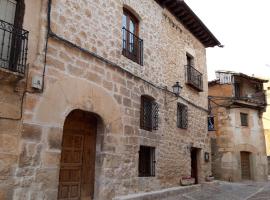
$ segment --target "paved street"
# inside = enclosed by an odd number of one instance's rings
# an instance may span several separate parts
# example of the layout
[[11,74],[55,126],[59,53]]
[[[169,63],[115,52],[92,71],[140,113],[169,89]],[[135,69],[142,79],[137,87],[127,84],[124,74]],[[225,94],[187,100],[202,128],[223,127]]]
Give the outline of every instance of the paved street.
[[[264,183],[244,182],[246,183],[234,183],[220,182],[217,184],[203,186],[201,190],[198,190],[178,197],[177,200],[266,200],[270,200],[270,182]],[[170,198],[167,200],[176,200],[176,199],[176,198]]]

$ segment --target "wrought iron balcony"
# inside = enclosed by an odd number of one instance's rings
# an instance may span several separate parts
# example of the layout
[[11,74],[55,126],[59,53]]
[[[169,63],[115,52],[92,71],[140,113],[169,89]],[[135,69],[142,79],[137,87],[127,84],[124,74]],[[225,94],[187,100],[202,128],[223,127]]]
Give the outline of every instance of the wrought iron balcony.
[[203,77],[202,73],[201,73],[193,67],[189,65],[184,66],[186,67],[186,83],[195,89],[199,91],[203,91]]
[[126,29],[124,28],[123,27],[122,32],[123,47],[122,53],[124,56],[141,65],[143,65],[143,40],[138,37]]
[[28,36],[29,32],[25,30],[17,28],[13,25],[4,21],[0,20],[0,68],[3,68],[20,74],[24,74],[25,72],[26,64],[27,60],[28,42]]

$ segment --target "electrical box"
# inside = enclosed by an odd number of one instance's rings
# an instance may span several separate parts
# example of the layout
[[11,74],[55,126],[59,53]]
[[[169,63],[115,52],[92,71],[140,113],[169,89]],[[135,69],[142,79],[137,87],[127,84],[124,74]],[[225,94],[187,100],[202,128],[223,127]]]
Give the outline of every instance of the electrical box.
[[39,76],[36,75],[32,77],[32,88],[34,88],[40,90],[42,89],[42,78],[43,77]]

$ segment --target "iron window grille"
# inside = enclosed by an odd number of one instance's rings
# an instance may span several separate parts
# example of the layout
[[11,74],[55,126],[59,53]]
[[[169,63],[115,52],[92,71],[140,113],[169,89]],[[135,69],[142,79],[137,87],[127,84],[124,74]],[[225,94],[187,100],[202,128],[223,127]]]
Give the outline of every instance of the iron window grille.
[[18,28],[12,24],[9,23],[2,20],[0,20],[0,68],[4,68],[17,73],[24,74],[25,72],[27,60],[28,46],[28,36],[29,32],[23,29]]
[[186,83],[195,89],[201,92],[202,90],[203,92],[203,77],[202,73],[201,73],[193,67],[191,65],[187,65],[185,66],[186,68]]
[[158,125],[159,107],[158,105],[153,98],[146,96],[142,96],[141,99],[141,114],[140,125],[142,129],[147,130],[147,131],[158,130]]
[[187,129],[188,127],[188,107],[186,105],[179,103],[177,105],[177,126],[178,128]]
[[139,177],[154,177],[155,175],[155,163],[156,165],[155,156],[155,148],[153,147],[144,146],[140,146],[139,157]]
[[141,65],[143,65],[143,40],[138,37],[134,34],[125,28],[123,26],[122,31],[122,41],[123,39],[122,53],[124,56]]
[[241,122],[241,126],[248,126],[248,114],[244,113],[240,113]]

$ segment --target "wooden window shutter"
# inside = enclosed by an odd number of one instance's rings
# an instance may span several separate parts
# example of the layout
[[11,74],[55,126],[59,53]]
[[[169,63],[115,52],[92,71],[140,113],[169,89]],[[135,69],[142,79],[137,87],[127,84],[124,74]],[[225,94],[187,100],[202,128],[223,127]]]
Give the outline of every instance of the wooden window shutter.
[[17,0],[16,12],[15,17],[14,26],[19,29],[22,29],[23,25],[23,21],[25,12],[25,5],[24,0]]
[[158,124],[159,118],[158,120],[159,116],[159,108],[158,103],[154,102],[152,102],[152,120],[153,130],[158,130]]

